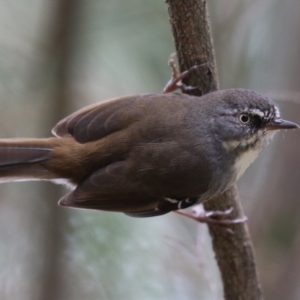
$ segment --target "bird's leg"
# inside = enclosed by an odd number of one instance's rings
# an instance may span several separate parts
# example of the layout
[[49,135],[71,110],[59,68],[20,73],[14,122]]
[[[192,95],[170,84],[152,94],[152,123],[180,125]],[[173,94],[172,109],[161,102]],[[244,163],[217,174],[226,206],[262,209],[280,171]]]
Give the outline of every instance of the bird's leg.
[[233,209],[232,207],[224,211],[205,211],[202,205],[201,204],[196,206],[193,209],[193,213],[189,213],[181,210],[174,211],[178,214],[185,216],[202,223],[213,224],[225,226],[237,224],[246,222],[248,217],[244,216],[239,218],[234,219],[230,219],[226,218],[232,213]]
[[196,70],[208,64],[209,63],[205,63],[200,65],[196,65],[185,71],[181,73],[180,74],[174,60],[174,55],[175,57],[176,53],[172,53],[174,54],[171,54],[168,61],[168,65],[169,65],[172,71],[171,79],[169,81],[164,88],[162,92],[163,93],[169,93],[181,88],[182,92],[196,89],[199,87],[196,87],[188,86],[182,83],[182,79],[183,79]]

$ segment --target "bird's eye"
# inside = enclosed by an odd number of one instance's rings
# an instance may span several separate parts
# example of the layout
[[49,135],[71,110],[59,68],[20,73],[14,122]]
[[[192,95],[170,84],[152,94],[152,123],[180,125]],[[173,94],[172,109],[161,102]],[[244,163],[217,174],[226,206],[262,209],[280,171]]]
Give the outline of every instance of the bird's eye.
[[243,124],[247,124],[249,123],[251,119],[249,115],[245,114],[241,114],[239,117],[240,122]]

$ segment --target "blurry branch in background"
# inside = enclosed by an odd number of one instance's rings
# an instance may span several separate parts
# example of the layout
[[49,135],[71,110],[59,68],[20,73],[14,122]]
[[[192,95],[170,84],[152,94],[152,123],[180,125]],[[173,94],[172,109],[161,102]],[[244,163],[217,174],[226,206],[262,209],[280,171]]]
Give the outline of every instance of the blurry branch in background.
[[[49,24],[49,48],[45,50],[47,64],[51,71],[54,80],[50,108],[45,115],[44,119],[46,123],[54,124],[66,114],[66,108],[69,102],[69,90],[70,72],[72,61],[73,48],[72,39],[76,23],[75,22],[80,0],[57,0],[51,2],[52,24]],[[65,210],[58,208],[56,200],[60,198],[60,188],[52,185],[47,194],[47,199],[43,199],[49,203],[47,218],[42,225],[44,229],[45,242],[43,256],[44,267],[43,274],[40,279],[41,293],[40,299],[51,300],[60,298],[62,292],[62,287],[64,283],[61,277],[62,263],[62,255],[65,247],[64,234],[67,224],[66,220],[67,216]]]
[[[192,73],[189,77],[184,79],[182,83],[192,86],[196,86],[200,88],[192,91],[188,93],[200,96],[218,89],[218,82],[216,66],[206,2],[202,0],[167,0],[169,15],[175,42],[178,59],[181,73],[195,65],[199,65],[208,62],[209,66]],[[225,299],[230,300],[236,299],[245,300],[257,300],[262,299],[262,294],[260,285],[258,279],[252,245],[248,231],[246,223],[230,226],[233,234],[229,233],[220,226],[210,224],[209,228],[218,265],[220,270],[223,283]],[[243,216],[243,214],[236,187],[233,187],[218,198],[211,200],[204,204],[206,211],[226,210],[232,207],[234,212],[231,214],[232,220]]]

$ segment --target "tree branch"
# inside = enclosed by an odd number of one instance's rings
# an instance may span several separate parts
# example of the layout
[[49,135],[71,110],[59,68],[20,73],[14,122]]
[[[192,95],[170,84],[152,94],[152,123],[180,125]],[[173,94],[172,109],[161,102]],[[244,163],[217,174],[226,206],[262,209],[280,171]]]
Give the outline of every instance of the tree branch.
[[[199,95],[211,92],[218,89],[218,82],[215,58],[206,1],[204,0],[167,0],[169,15],[175,42],[180,71],[184,71],[195,65],[208,63],[206,67],[201,68],[193,73],[183,80],[186,85],[199,87],[198,89],[189,91],[190,94]],[[252,245],[249,235],[247,225],[245,223],[229,226],[233,234],[225,230],[221,226],[210,224],[209,231],[211,235],[217,262],[221,273],[224,289],[224,297],[228,300],[258,300],[263,298],[257,273]],[[213,199],[204,204],[206,210],[225,210],[233,206],[232,219],[242,217],[243,214],[236,187],[233,187],[218,198]]]

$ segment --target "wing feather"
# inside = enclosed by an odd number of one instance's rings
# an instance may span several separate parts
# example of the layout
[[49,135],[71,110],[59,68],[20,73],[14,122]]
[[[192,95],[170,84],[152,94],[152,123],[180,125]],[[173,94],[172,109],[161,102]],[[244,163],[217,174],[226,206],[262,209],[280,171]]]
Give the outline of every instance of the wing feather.
[[65,196],[59,201],[59,205],[69,207],[91,209],[122,212],[134,217],[148,217],[161,215],[177,208],[170,205],[161,205],[162,203],[171,204],[165,201],[163,197],[154,196],[143,192],[143,187],[135,182],[131,182],[129,177],[125,176],[127,167],[126,162],[117,162],[91,174],[88,178],[78,185],[76,189]]
[[[136,119],[136,117],[139,113],[139,109],[132,109],[137,107],[142,95],[138,95],[134,96],[131,96],[113,99],[100,103],[89,106],[70,115],[62,120],[53,128],[52,133],[56,136],[61,137],[71,135],[80,143],[84,143],[100,139],[114,132],[123,128]],[[126,109],[127,113],[123,113]]]

